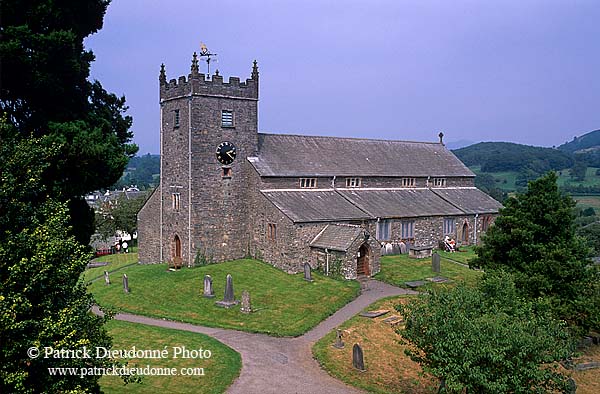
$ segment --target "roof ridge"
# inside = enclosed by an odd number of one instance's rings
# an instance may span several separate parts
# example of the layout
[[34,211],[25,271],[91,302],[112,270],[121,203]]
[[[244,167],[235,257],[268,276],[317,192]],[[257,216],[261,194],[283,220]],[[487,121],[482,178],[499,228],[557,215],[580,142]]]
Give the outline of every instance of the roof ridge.
[[258,135],[271,136],[298,137],[312,138],[327,139],[337,139],[350,140],[363,141],[386,142],[400,143],[423,144],[433,145],[446,146],[438,142],[424,141],[398,140],[375,138],[353,137],[328,136],[314,135],[291,134],[277,133],[269,133],[259,132]]

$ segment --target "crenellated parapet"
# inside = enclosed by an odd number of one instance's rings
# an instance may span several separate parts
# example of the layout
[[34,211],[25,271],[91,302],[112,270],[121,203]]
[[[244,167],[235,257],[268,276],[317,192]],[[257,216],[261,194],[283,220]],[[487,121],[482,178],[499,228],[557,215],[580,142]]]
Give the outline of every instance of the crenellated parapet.
[[191,73],[187,76],[181,76],[177,79],[167,80],[165,67],[161,64],[161,70],[159,75],[160,95],[160,100],[164,101],[184,96],[197,95],[221,97],[232,97],[258,100],[258,88],[259,80],[258,69],[256,60],[254,61],[252,70],[251,77],[242,82],[239,77],[229,77],[227,82],[225,82],[217,69],[214,75],[208,77],[203,73],[200,74],[196,55],[195,53],[192,60]]

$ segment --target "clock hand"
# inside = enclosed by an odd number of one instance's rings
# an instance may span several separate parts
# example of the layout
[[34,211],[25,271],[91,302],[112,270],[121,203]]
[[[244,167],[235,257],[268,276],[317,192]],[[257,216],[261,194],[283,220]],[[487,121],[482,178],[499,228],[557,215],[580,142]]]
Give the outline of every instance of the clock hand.
[[230,150],[225,153],[232,159],[234,159],[235,158],[233,154],[232,155],[233,151],[231,150]]

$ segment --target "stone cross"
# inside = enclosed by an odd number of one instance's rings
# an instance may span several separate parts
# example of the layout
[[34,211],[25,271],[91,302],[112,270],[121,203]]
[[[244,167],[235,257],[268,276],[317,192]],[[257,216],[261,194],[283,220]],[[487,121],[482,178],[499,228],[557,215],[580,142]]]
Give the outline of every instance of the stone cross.
[[234,298],[233,280],[230,274],[228,274],[226,278],[226,286],[223,301],[217,301],[216,304],[218,306],[229,308],[235,305],[238,303]]
[[242,293],[241,306],[240,311],[243,313],[247,314],[252,312],[250,297],[249,291],[245,290]]
[[130,291],[128,282],[128,278],[126,274],[123,274],[123,288],[125,293],[130,293]]
[[304,280],[311,282],[313,281],[311,271],[311,267],[309,263],[305,262],[304,265]]
[[110,285],[110,279],[108,271],[104,271],[104,277],[105,283],[106,285]]
[[213,287],[212,279],[210,275],[205,275],[204,279],[204,283],[203,296],[207,298],[211,298],[215,297]]
[[339,329],[337,329],[336,332],[336,341],[333,345],[333,347],[340,349],[344,348],[345,345],[343,341],[342,340],[342,331]]
[[432,268],[433,272],[439,273],[441,272],[441,268],[440,255],[437,253],[433,253],[432,256]]
[[358,370],[362,372],[366,371],[364,364],[363,352],[362,349],[359,344],[354,344],[353,349],[353,367]]

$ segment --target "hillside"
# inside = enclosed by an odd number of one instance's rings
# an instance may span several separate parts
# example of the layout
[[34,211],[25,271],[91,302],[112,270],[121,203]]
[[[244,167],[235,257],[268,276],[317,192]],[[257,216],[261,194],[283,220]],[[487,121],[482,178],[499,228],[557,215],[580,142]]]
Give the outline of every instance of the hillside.
[[133,185],[137,186],[142,190],[156,186],[158,182],[158,177],[160,173],[160,156],[148,154],[147,155],[131,157],[127,167],[122,176],[110,189],[119,189]]
[[476,166],[480,166],[481,172],[493,172],[514,171],[521,172],[530,170],[540,174],[552,170],[559,170],[571,167],[574,162],[571,154],[555,149],[531,146],[505,142],[483,142],[459,149],[453,151],[454,154],[469,167]]
[[571,141],[566,143],[559,146],[558,149],[564,152],[575,153],[582,153],[600,150],[600,128],[599,130],[595,130],[578,137],[576,137]]

